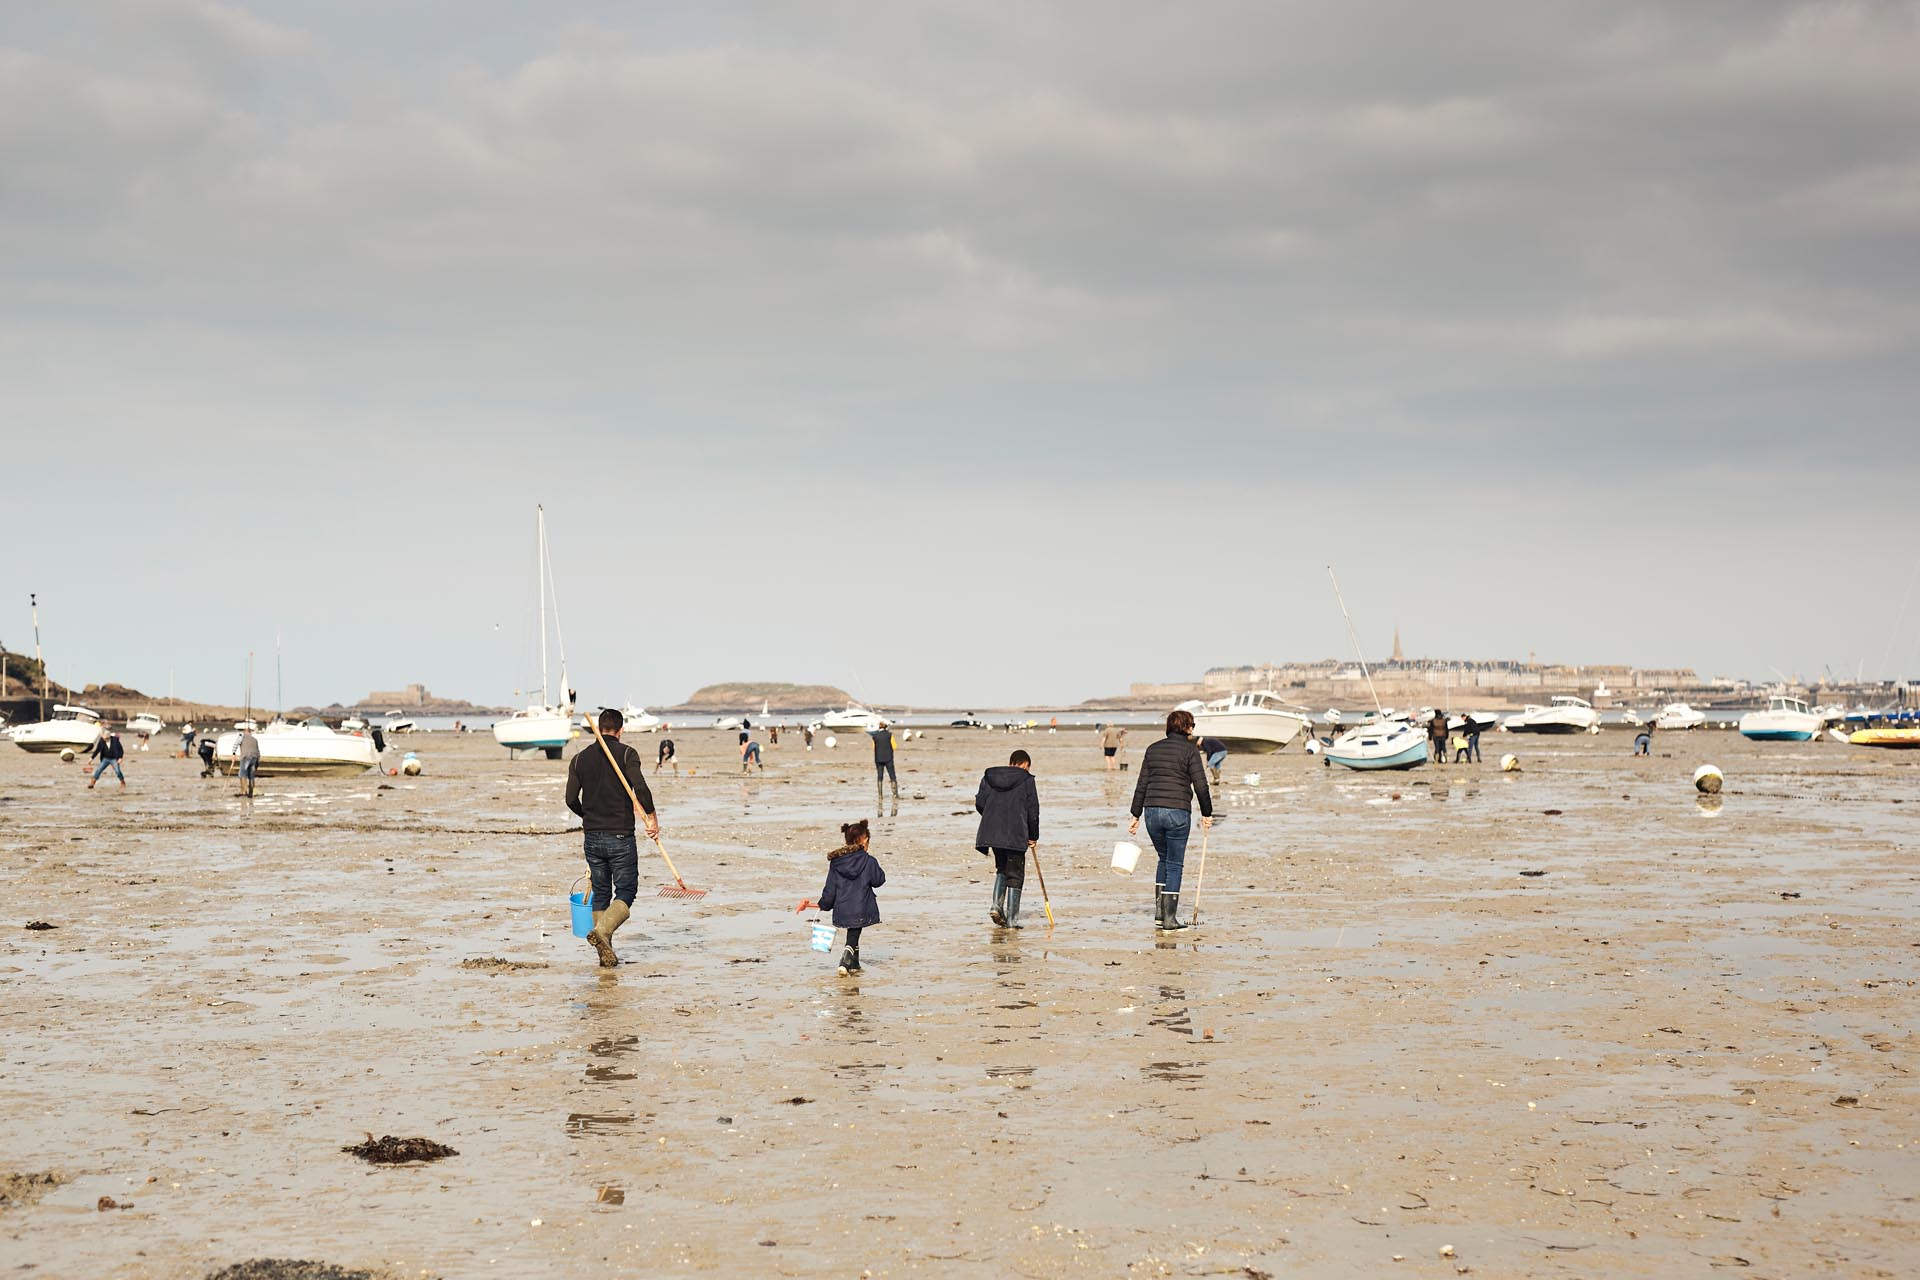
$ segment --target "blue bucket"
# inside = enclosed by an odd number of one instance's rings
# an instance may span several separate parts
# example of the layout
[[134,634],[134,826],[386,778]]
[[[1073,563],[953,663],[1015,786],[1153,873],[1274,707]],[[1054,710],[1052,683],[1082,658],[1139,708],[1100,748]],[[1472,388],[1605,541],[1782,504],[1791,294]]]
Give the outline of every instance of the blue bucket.
[[[586,938],[591,932],[593,923],[592,890],[590,885],[585,892],[569,892],[568,898],[571,916],[571,927],[573,935],[580,938]],[[577,885],[584,877],[580,877],[573,883]]]
[[826,954],[831,951],[836,929],[832,922],[816,921],[811,924],[810,948],[814,951]]

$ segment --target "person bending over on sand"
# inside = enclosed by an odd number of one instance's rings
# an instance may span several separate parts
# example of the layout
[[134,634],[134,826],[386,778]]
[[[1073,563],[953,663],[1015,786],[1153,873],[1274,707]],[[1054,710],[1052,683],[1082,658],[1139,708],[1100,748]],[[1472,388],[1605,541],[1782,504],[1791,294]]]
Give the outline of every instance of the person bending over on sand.
[[1650,720],[1641,727],[1634,741],[1635,748],[1634,755],[1639,756],[1650,756],[1651,741],[1655,730],[1655,724]]
[[868,821],[862,820],[842,826],[843,846],[828,855],[829,864],[826,880],[816,904],[822,910],[831,910],[834,927],[846,930],[846,943],[838,968],[841,976],[861,972],[859,949],[862,929],[881,922],[874,890],[886,883],[885,871],[870,852],[870,833]]
[[1228,755],[1228,748],[1222,740],[1212,737],[1204,737],[1199,740],[1199,748],[1206,761],[1214,785],[1219,785],[1221,781],[1221,774]]
[[743,735],[743,740],[740,746],[743,775],[748,771],[749,762],[758,767],[764,773],[764,765],[761,759],[761,751],[760,744],[752,739],[747,735]]
[[897,816],[899,801],[899,789],[895,763],[893,738],[888,722],[882,719],[874,730],[868,732],[873,741],[876,777],[877,809],[885,803],[885,780],[891,780],[893,793],[893,809]]
[[86,787],[92,790],[108,768],[112,768],[123,788],[127,785],[121,763],[124,753],[124,747],[117,733],[111,730],[105,730],[97,738],[89,754],[98,758],[99,762]]
[[[638,860],[635,821],[636,812],[642,816],[649,839],[658,836],[660,828],[651,793],[643,775],[641,755],[620,740],[624,722],[621,712],[609,708],[599,712],[598,723],[609,750],[604,752],[596,745],[576,753],[569,766],[565,796],[567,807],[583,820],[584,855],[592,885],[593,924],[587,940],[598,954],[600,967],[614,967],[620,963],[611,943],[615,933],[630,916],[637,888]],[[611,752],[634,795],[631,800],[607,756]]]
[[1036,782],[1031,775],[1031,758],[1026,750],[1014,750],[1007,765],[987,768],[976,794],[976,810],[981,816],[976,839],[976,851],[993,857],[996,869],[990,913],[993,924],[1017,929],[1027,852],[1036,846],[1039,833],[1039,805]]
[[1204,762],[1191,736],[1195,722],[1191,712],[1176,709],[1167,716],[1165,736],[1145,749],[1131,805],[1130,835],[1138,833],[1143,817],[1159,862],[1156,874],[1156,927],[1170,931],[1188,927],[1176,918],[1186,846],[1191,832],[1191,798],[1198,797],[1203,830],[1212,827],[1212,804]]
[[197,752],[203,763],[203,770],[201,777],[206,778],[213,777],[216,771],[215,760],[216,740],[211,736],[205,736],[200,739]]
[[676,750],[674,742],[669,738],[664,738],[659,741],[656,771],[660,771],[671,764],[677,777],[678,773]]

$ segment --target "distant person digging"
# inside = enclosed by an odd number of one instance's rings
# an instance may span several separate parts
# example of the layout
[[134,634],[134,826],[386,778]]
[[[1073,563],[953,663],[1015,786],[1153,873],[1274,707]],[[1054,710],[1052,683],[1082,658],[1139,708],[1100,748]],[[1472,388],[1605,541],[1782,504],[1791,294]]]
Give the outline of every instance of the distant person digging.
[[1104,767],[1106,771],[1114,771],[1120,767],[1119,755],[1124,748],[1128,730],[1117,725],[1109,723],[1101,728],[1099,740],[1104,759]]

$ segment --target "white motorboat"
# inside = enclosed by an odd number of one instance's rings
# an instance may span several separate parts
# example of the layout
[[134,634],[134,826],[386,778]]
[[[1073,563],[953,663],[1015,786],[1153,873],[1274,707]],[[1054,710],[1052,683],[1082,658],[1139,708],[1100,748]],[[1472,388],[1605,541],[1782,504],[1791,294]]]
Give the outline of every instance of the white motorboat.
[[340,732],[355,734],[366,734],[368,727],[367,721],[357,717],[348,717],[343,719],[339,727]]
[[1325,751],[1326,760],[1357,770],[1404,769],[1421,766],[1429,759],[1428,737],[1425,730],[1405,720],[1390,718],[1375,718],[1349,729],[1335,738]]
[[127,732],[143,737],[152,737],[162,732],[166,728],[164,721],[153,713],[140,713],[127,722]]
[[388,734],[402,734],[416,731],[416,722],[411,718],[407,717],[396,711],[391,713],[381,726],[384,732]]
[[[377,765],[378,754],[370,738],[336,731],[316,716],[298,724],[277,719],[255,733],[260,749],[259,776],[355,776]],[[241,732],[236,730],[222,734],[215,743],[214,764],[223,774],[234,775]]]
[[661,718],[648,712],[642,708],[629,703],[620,708],[624,731],[656,732],[662,724]]
[[881,722],[879,715],[856,704],[851,704],[845,709],[828,713],[821,718],[816,727],[829,732],[869,732],[878,728]]
[[1520,712],[1508,717],[1500,727],[1507,732],[1566,734],[1598,731],[1598,714],[1586,700],[1570,695],[1559,695],[1552,698],[1549,706],[1529,704]]
[[1651,723],[1657,731],[1674,731],[1687,730],[1700,727],[1706,723],[1706,715],[1683,702],[1666,704],[1652,719]]
[[1285,700],[1269,689],[1242,693],[1205,703],[1195,715],[1195,733],[1200,736],[1216,738],[1225,743],[1230,751],[1259,754],[1272,753],[1286,746],[1312,725],[1312,713]]
[[1786,695],[1772,695],[1767,709],[1749,712],[1741,717],[1738,727],[1742,735],[1755,741],[1806,741],[1812,739],[1823,727],[1823,718],[1812,710],[1804,700]]
[[1490,712],[1464,712],[1450,715],[1447,721],[1449,731],[1457,731],[1467,733],[1482,733],[1494,731],[1498,725],[1498,716]]
[[[496,741],[511,752],[537,750],[556,761],[577,731],[574,722],[575,694],[568,680],[563,639],[559,625],[557,601],[550,586],[550,562],[543,506],[537,506],[537,589],[540,620],[540,647],[541,681],[540,700],[494,723],[493,730]],[[552,701],[548,678],[547,619],[551,606],[555,636],[559,643],[561,702]]]
[[70,748],[80,751],[90,750],[101,735],[100,715],[90,709],[76,705],[56,704],[51,715],[47,720],[16,725],[6,731],[7,736],[21,749],[35,753],[56,752]]

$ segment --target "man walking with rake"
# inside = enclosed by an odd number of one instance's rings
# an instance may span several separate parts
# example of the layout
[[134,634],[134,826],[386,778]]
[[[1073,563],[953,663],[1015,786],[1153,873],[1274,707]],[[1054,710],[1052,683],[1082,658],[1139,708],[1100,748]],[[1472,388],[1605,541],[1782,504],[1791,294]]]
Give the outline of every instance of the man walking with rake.
[[620,963],[611,943],[614,934],[629,917],[637,889],[638,867],[635,815],[641,815],[649,838],[657,838],[660,830],[651,792],[643,776],[640,752],[620,741],[624,721],[621,712],[608,707],[597,715],[601,746],[577,752],[570,763],[566,789],[566,806],[583,821],[584,853],[592,886],[593,927],[586,940],[597,950],[600,967],[615,967]]

